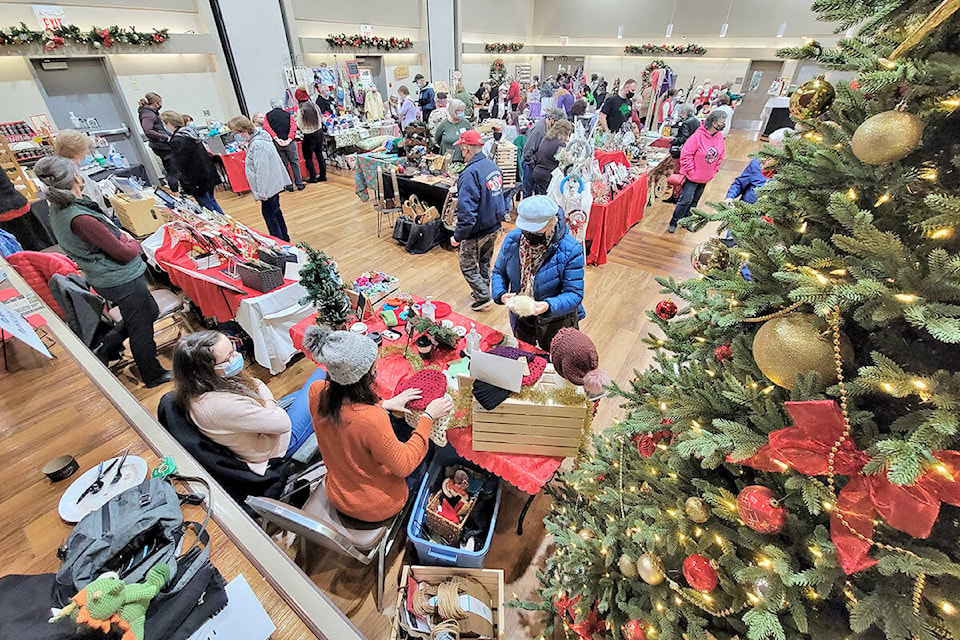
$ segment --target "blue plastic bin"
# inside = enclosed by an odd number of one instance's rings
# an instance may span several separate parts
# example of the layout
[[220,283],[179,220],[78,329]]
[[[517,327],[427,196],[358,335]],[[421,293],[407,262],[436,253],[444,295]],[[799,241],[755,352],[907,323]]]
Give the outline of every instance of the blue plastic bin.
[[420,564],[432,566],[454,566],[464,568],[483,568],[485,558],[490,550],[500,504],[502,489],[502,481],[498,481],[495,503],[487,536],[482,546],[477,550],[472,552],[458,548],[436,543],[427,539],[425,529],[425,509],[430,496],[430,490],[434,479],[443,467],[431,467],[426,473],[420,488],[407,528],[408,539],[415,545]]

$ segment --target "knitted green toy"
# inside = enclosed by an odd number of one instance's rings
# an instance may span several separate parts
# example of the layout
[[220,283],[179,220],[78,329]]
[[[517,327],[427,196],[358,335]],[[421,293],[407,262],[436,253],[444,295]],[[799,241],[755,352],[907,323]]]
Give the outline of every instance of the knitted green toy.
[[114,625],[123,632],[122,640],[144,640],[145,614],[150,603],[157,595],[169,579],[170,570],[168,565],[161,563],[150,569],[144,582],[130,585],[125,584],[115,572],[105,573],[89,584],[74,597],[68,606],[60,610],[50,619],[51,623],[70,617],[78,624],[109,633]]

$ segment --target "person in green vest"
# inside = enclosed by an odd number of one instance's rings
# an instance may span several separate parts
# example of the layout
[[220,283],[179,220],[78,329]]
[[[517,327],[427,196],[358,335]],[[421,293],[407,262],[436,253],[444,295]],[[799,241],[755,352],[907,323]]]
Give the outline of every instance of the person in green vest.
[[463,162],[463,156],[459,146],[454,146],[464,131],[472,130],[473,126],[467,119],[465,113],[465,104],[461,100],[454,98],[447,103],[447,115],[437,127],[435,134],[435,142],[439,148],[440,155],[452,152],[454,162]]
[[56,239],[64,253],[78,264],[88,283],[103,297],[119,307],[123,320],[110,331],[95,349],[98,357],[107,362],[118,357],[122,351],[124,338],[129,337],[131,350],[142,381],[149,389],[171,381],[171,372],[163,368],[158,360],[153,325],[159,314],[158,306],[148,289],[145,275],[146,265],[140,255],[140,243],[115,225],[89,201],[82,196],[84,180],[76,165],[69,159],[55,156],[41,158],[33,170],[44,186],[44,192],[50,205],[50,220]]

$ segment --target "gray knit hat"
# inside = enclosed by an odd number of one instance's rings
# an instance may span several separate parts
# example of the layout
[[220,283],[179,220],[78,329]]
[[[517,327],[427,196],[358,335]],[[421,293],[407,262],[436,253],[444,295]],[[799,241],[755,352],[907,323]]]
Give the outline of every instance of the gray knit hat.
[[375,342],[365,335],[339,330],[335,331],[322,325],[314,324],[307,328],[303,344],[318,362],[326,367],[328,378],[341,385],[350,385],[360,381],[371,369],[378,357],[378,348]]

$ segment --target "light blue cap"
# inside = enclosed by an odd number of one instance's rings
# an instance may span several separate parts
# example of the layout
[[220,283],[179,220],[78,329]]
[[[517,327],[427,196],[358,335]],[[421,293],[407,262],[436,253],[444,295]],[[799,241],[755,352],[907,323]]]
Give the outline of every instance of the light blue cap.
[[523,199],[517,207],[518,215],[515,225],[522,230],[532,232],[537,232],[544,228],[550,221],[558,216],[559,206],[551,199],[543,194]]

